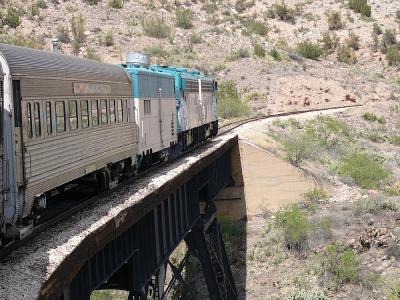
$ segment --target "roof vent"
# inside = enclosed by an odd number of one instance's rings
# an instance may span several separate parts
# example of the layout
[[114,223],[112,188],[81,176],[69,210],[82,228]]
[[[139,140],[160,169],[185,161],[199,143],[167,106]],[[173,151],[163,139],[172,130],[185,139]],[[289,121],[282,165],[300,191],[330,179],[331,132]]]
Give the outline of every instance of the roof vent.
[[126,63],[129,64],[140,65],[145,66],[149,66],[150,64],[150,56],[147,54],[140,53],[134,52],[128,52],[127,55]]

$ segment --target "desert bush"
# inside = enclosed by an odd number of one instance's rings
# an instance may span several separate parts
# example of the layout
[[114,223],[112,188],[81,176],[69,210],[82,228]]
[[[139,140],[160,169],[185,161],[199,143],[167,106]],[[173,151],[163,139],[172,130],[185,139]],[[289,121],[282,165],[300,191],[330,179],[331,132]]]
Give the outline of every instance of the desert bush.
[[240,13],[244,11],[246,8],[246,0],[236,0],[235,5],[235,10]]
[[385,29],[384,33],[383,34],[381,45],[381,51],[384,53],[386,53],[388,49],[392,46],[396,45],[397,41],[396,40],[396,36],[393,30],[389,29]]
[[266,52],[264,48],[261,44],[256,43],[255,45],[254,43],[253,49],[254,55],[256,55],[258,57],[265,57],[266,53]]
[[114,44],[114,39],[112,31],[107,31],[104,36],[102,40],[102,44],[103,44],[108,47],[113,46]]
[[323,53],[323,51],[321,47],[317,44],[315,44],[309,41],[305,41],[300,43],[297,45],[297,50],[299,53],[301,55],[306,58],[315,60],[319,58]]
[[376,23],[374,23],[373,26],[373,32],[377,35],[381,35],[383,32],[380,26]]
[[382,143],[386,141],[384,134],[381,129],[375,129],[375,128],[368,132],[368,137],[372,142],[377,143]]
[[37,0],[36,4],[39,8],[44,9],[48,8],[47,2],[44,0]]
[[338,244],[334,242],[327,246],[324,253],[319,256],[319,274],[323,285],[327,286],[327,287],[336,291],[340,289],[344,284],[351,283],[359,283],[361,278],[360,275],[361,265],[359,257],[351,250],[346,250],[344,246]]
[[85,0],[88,4],[93,5],[97,5],[101,0]]
[[0,43],[8,44],[13,45],[30,48],[37,49],[42,49],[42,43],[41,43],[37,40],[33,38],[30,38],[17,34],[12,36],[6,35],[0,35]]
[[323,50],[327,53],[334,52],[332,51],[336,49],[338,42],[338,40],[336,36],[332,37],[331,36],[329,32],[325,32],[327,33],[324,33],[321,41]]
[[387,299],[390,300],[399,300],[400,298],[400,281],[393,283],[390,287],[387,294]]
[[33,19],[34,16],[38,16],[40,15],[40,11],[38,6],[34,3],[29,6],[28,14],[28,18]]
[[11,27],[11,28],[15,28],[19,26],[21,22],[21,21],[18,10],[15,7],[9,6],[7,10],[6,14],[3,21],[4,25],[7,25]]
[[356,215],[360,215],[369,213],[371,214],[375,214],[381,211],[389,211],[396,212],[400,210],[400,204],[394,200],[384,198],[380,197],[369,197],[365,198],[362,198],[354,203],[354,205],[353,210]]
[[216,72],[219,72],[225,69],[226,68],[226,64],[224,63],[218,63],[214,66],[213,70]]
[[189,42],[192,44],[200,44],[202,41],[202,37],[200,33],[194,33],[192,34],[191,34],[189,38]]
[[338,52],[337,57],[338,61],[348,64],[355,64],[357,61],[357,59],[353,50],[353,49],[343,45],[340,45],[338,49]]
[[399,46],[390,46],[386,53],[386,60],[387,60],[389,65],[391,66],[395,66],[400,65],[400,50]]
[[325,191],[321,189],[317,188],[314,188],[314,189],[305,193],[304,196],[305,200],[312,202],[314,202],[326,199],[327,197],[327,195]]
[[185,29],[189,29],[193,27],[193,13],[191,9],[180,8],[178,9],[177,9],[175,13],[175,17],[176,25],[181,28]]
[[239,59],[244,58],[250,57],[249,49],[242,47],[237,50],[231,53],[230,57],[229,55],[229,60],[234,61]]
[[170,36],[170,27],[159,17],[154,17],[147,20],[148,21],[143,20],[142,25],[144,33],[148,36],[156,38],[166,38]]
[[283,146],[285,153],[286,159],[294,165],[298,166],[305,160],[314,158],[318,150],[318,145],[310,134],[306,133],[297,134],[283,140]]
[[227,119],[245,116],[250,114],[250,109],[246,102],[242,101],[239,93],[236,86],[236,82],[232,81],[227,81],[220,83],[217,94],[218,104],[218,113],[220,117]]
[[122,0],[109,0],[108,2],[108,6],[115,9],[121,9],[123,6],[124,1]]
[[82,45],[83,42],[84,44],[85,38],[84,32],[85,30],[85,23],[84,19],[82,15],[78,17],[75,16],[71,18],[71,29],[73,37],[73,42],[72,47],[73,45],[73,53],[78,54]]
[[341,160],[339,166],[337,170],[338,174],[342,176],[348,176],[352,178],[356,184],[363,188],[378,188],[381,182],[389,177],[390,173],[378,162],[370,158],[367,154],[363,153],[354,153],[345,158]]
[[160,45],[156,46],[154,46],[146,48],[146,52],[152,56],[162,58],[168,58],[169,56],[169,52],[166,50]]
[[97,61],[101,61],[101,60],[100,56],[96,53],[95,49],[91,48],[87,48],[85,53],[84,58],[93,60]]
[[64,27],[65,26],[59,26],[57,30],[56,36],[59,41],[63,43],[70,43],[70,39],[69,32],[68,28]]
[[215,1],[209,0],[205,2],[204,3],[202,7],[202,11],[203,10],[209,14],[216,13],[214,12],[218,11],[219,6],[218,5]]
[[291,250],[301,251],[306,249],[308,236],[312,229],[312,227],[308,220],[306,216],[300,209],[298,205],[293,205],[289,207],[281,210],[276,213],[276,223],[283,231],[287,248]]
[[268,17],[273,18],[279,19],[279,20],[287,22],[294,24],[295,22],[296,13],[295,9],[291,8],[286,5],[284,1],[280,2],[282,3],[274,3],[268,11]]
[[346,46],[354,50],[359,50],[360,48],[360,37],[352,32],[350,32],[346,40]]
[[362,116],[364,120],[366,120],[372,122],[376,122],[376,121],[381,124],[385,124],[386,122],[384,116],[379,117],[375,114],[370,112],[365,112]]
[[367,0],[349,0],[349,8],[362,15],[367,17],[371,17],[371,8],[368,4]]
[[246,23],[246,31],[245,33],[250,35],[251,34],[257,34],[262,36],[266,36],[269,30],[267,26],[262,22],[258,21],[253,21],[253,20]]
[[327,17],[328,25],[329,30],[338,30],[343,28],[344,26],[340,12],[336,11],[331,11],[333,12],[329,13]]
[[288,299],[289,300],[328,300],[331,298],[326,297],[322,291],[310,291],[300,290],[302,291],[297,291],[290,295]]
[[400,135],[394,135],[390,137],[390,143],[397,146],[400,146]]
[[273,57],[275,59],[273,60],[280,61],[282,60],[282,56],[278,50],[275,47],[271,49],[269,53],[269,55]]

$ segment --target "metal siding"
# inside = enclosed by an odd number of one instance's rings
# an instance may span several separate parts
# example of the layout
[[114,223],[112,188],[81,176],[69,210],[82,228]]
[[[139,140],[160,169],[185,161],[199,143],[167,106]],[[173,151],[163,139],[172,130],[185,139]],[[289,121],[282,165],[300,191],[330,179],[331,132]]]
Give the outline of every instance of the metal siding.
[[127,75],[122,68],[112,65],[85,59],[81,59],[76,57],[52,53],[44,51],[31,49],[4,44],[0,44],[0,51],[4,56],[8,62],[12,75],[16,76],[54,78],[95,81],[127,83],[129,80]]
[[131,157],[136,157],[137,137],[134,123],[124,123],[111,126],[84,129],[79,131],[39,140],[26,143],[25,164],[26,176],[28,180],[24,216],[28,215],[32,208],[35,195],[48,191],[73,180],[86,175],[86,170],[89,166],[94,165],[99,169],[106,166],[109,162],[116,162]]

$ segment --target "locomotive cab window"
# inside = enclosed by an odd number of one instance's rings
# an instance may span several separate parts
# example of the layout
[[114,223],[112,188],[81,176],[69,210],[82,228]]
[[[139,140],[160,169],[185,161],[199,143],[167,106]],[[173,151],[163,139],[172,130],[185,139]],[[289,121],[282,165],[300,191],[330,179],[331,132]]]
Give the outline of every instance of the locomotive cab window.
[[92,126],[95,127],[99,125],[99,113],[98,100],[92,100],[92,105],[91,109],[92,117]]
[[78,116],[77,105],[77,101],[69,101],[69,113],[70,129],[73,130],[77,129],[78,127]]
[[107,125],[108,123],[108,109],[107,100],[101,100],[101,120],[103,121],[101,121],[103,125]]
[[88,106],[88,102],[87,100],[83,100],[80,102],[81,120],[81,126],[82,128],[86,128],[89,127],[89,115]]
[[57,132],[63,132],[66,130],[65,115],[65,105],[63,101],[57,101],[56,104],[56,124]]
[[53,131],[52,124],[52,117],[51,102],[46,102],[46,115],[47,133],[49,135],[51,135]]

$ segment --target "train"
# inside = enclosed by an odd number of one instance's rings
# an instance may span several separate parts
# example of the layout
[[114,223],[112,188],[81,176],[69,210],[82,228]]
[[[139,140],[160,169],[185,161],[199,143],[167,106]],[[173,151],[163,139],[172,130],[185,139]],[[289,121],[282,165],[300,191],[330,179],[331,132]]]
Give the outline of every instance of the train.
[[218,134],[217,101],[217,80],[198,71],[180,67],[151,65],[148,54],[129,52],[125,64],[114,65],[76,57],[4,44],[0,44],[0,220],[0,246],[17,239],[22,239],[31,233],[52,196],[63,191],[71,183],[92,182],[99,193],[115,188],[125,176],[132,176],[154,164],[176,158]]

